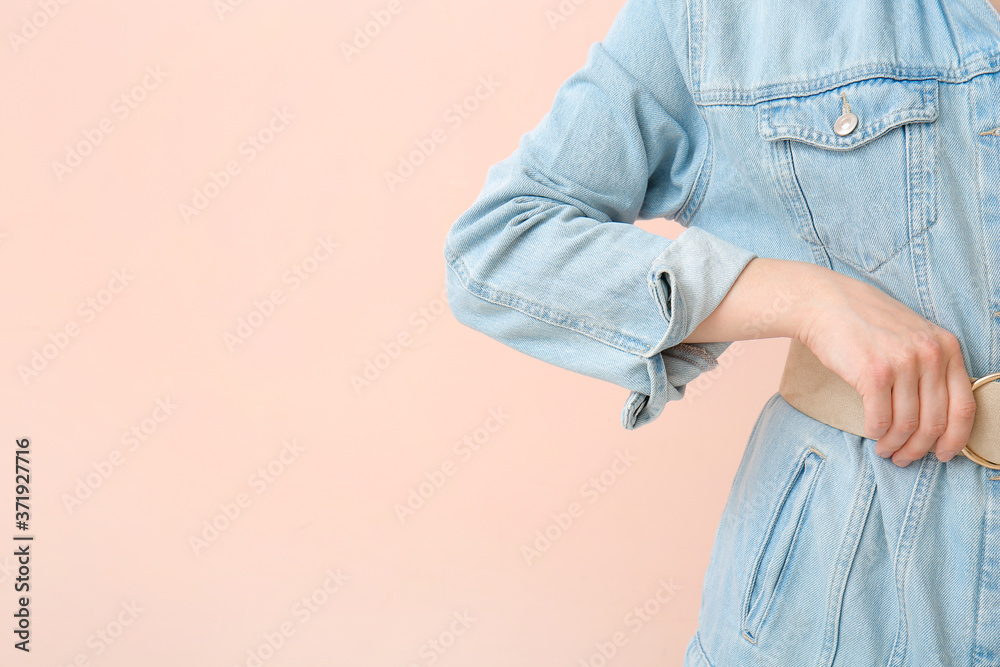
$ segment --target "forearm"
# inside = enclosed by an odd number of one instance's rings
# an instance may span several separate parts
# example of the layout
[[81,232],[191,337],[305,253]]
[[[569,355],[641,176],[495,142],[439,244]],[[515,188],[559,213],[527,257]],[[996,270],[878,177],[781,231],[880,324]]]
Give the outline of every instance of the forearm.
[[749,262],[719,305],[683,342],[689,343],[722,342],[779,337],[794,337],[802,323],[813,292],[820,289],[831,270],[805,262],[758,257]]

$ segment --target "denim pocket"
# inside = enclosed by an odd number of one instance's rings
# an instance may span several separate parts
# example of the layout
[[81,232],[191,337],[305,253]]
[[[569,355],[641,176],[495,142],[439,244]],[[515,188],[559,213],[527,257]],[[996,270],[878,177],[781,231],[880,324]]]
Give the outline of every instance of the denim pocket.
[[887,536],[879,510],[873,511],[876,484],[870,458],[877,458],[858,435],[847,434],[803,414],[776,392],[763,408],[751,432],[728,497],[705,574],[698,630],[698,651],[713,665],[826,665],[843,655],[863,656],[844,665],[887,664],[873,658],[887,654],[881,642],[887,635],[891,649],[894,633],[880,628],[876,637],[871,636],[874,618],[892,627],[896,605],[896,588],[893,576],[892,538]]
[[747,639],[756,643],[758,633],[781,586],[783,575],[793,566],[796,540],[825,457],[812,447],[804,450],[782,485],[782,490],[767,527],[763,533],[761,544],[751,568],[742,608],[742,632]]
[[[759,136],[772,144],[772,166],[786,204],[806,241],[823,246],[829,254],[862,271],[873,273],[934,223],[934,122],[938,115],[938,81],[871,78],[809,95],[778,98],[757,104]],[[849,121],[845,127],[837,122],[846,116]]]

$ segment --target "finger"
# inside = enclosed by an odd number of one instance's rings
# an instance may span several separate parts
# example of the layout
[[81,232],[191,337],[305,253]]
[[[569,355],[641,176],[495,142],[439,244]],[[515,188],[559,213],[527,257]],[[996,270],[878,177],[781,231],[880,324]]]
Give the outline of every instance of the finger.
[[884,458],[892,457],[902,446],[916,429],[919,423],[918,376],[910,369],[897,373],[897,377],[892,389],[892,424],[885,434],[878,442],[876,446],[876,452]]
[[976,404],[969,377],[960,353],[951,356],[947,372],[948,402],[948,423],[947,430],[938,440],[935,448],[939,460],[946,462],[963,449],[967,443],[973,426],[976,409]]
[[948,414],[948,389],[946,381],[947,360],[943,352],[935,343],[928,351],[929,358],[925,356],[926,361],[918,381],[918,401],[919,423],[917,428],[908,439],[896,452],[893,457],[894,463],[905,468],[911,462],[925,456],[938,439],[946,431]]
[[887,365],[880,367],[876,369],[866,365],[865,371],[869,374],[861,380],[863,385],[859,387],[863,400],[865,414],[864,421],[864,433],[866,438],[876,440],[882,437],[891,425],[892,421],[892,389],[894,378],[893,370]]

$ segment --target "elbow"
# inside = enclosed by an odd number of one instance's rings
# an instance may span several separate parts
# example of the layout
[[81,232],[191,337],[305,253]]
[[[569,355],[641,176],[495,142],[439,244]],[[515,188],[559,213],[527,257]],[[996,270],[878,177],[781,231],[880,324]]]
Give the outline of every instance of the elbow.
[[[448,233],[443,246],[446,297],[449,309],[457,321],[477,331],[484,332],[486,328],[483,311],[485,304],[480,296],[476,296],[476,290],[480,283],[476,280],[470,267],[478,248],[468,243],[469,233],[461,230],[457,222]],[[480,240],[480,245],[484,242]]]
[[487,284],[500,273],[509,273],[519,239],[531,226],[548,218],[542,212],[552,207],[553,203],[526,197],[516,197],[500,202],[480,201],[463,213],[447,232],[442,249],[445,262],[447,299],[452,312],[459,321],[475,328],[476,315],[483,308],[488,289]]

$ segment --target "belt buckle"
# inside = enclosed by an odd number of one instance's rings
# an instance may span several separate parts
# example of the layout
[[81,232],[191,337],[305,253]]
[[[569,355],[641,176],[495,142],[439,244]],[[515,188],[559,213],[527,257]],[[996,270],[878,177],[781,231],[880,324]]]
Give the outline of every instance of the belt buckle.
[[[1000,463],[991,461],[979,455],[966,446],[959,452],[971,460],[981,465],[991,469],[1000,470]],[[995,380],[1000,379],[1000,372],[989,374],[973,381],[972,386],[973,393],[979,387]]]

